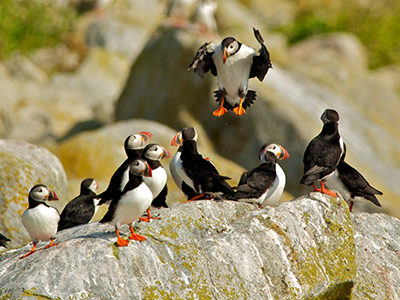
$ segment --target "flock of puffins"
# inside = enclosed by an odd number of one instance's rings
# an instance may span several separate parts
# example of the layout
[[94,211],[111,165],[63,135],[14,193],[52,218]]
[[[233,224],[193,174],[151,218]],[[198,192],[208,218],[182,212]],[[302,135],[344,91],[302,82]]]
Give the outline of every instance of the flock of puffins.
[[[58,231],[90,222],[98,206],[109,203],[108,211],[99,222],[104,223],[110,222],[114,225],[117,238],[117,245],[121,247],[128,245],[130,241],[121,237],[119,231],[121,225],[128,224],[131,233],[128,239],[145,242],[145,237],[135,233],[132,224],[138,220],[148,222],[155,217],[150,216],[150,207],[168,207],[166,203],[167,189],[167,173],[159,161],[172,155],[163,146],[153,143],[147,144],[152,136],[150,132],[140,132],[129,135],[124,142],[124,147],[127,157],[113,175],[106,190],[98,195],[96,193],[98,186],[94,179],[86,179],[82,181],[80,195],[70,201],[65,207],[60,215],[57,209],[46,203],[58,199],[56,193],[43,184],[38,184],[31,188],[28,198],[29,206],[22,216],[22,222],[33,242],[31,250],[21,258],[34,254],[38,241],[51,240],[45,249],[56,245],[55,238]],[[277,162],[289,158],[289,154],[283,146],[274,143],[262,145],[259,154],[259,165],[255,168],[243,173],[237,185],[233,187],[226,182],[229,177],[220,175],[212,162],[198,153],[197,146],[198,135],[194,127],[187,127],[177,132],[170,144],[179,147],[169,166],[171,176],[188,201],[203,200],[227,200],[254,203],[261,208],[277,204],[283,192],[286,181],[285,173]],[[231,37],[224,38],[220,44],[206,43],[200,47],[188,69],[192,69],[202,78],[207,71],[218,78],[218,89],[214,93],[219,106],[212,114],[219,118],[230,110],[239,116],[245,114],[245,109],[251,106],[256,99],[256,92],[248,89],[249,78],[257,77],[261,82],[272,66],[269,53],[258,30],[253,28],[255,38],[262,45],[258,52]],[[313,138],[305,150],[303,160],[305,172],[299,183],[309,186],[313,185],[314,190],[337,198],[337,194],[327,188],[325,184],[341,194],[344,200],[348,201],[350,212],[355,201],[368,200],[380,206],[375,194],[382,195],[380,191],[372,187],[358,171],[345,162],[346,147],[338,129],[339,114],[334,109],[326,109],[321,116],[323,124],[321,132]],[[0,234],[0,245],[4,246],[8,239]],[[320,188],[315,187],[320,181]]]

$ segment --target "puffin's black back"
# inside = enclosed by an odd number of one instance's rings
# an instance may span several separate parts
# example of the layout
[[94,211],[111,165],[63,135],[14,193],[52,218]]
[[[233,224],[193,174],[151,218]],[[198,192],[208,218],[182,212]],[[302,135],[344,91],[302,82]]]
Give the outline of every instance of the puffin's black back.
[[195,187],[198,193],[200,191],[200,187],[203,192],[222,192],[228,194],[232,193],[233,191],[231,187],[225,180],[230,178],[225,176],[221,176],[216,169],[212,163],[204,159],[197,151],[197,145],[196,141],[192,140],[184,140],[182,147],[182,154],[181,156],[183,167],[188,177],[192,179],[194,183]]
[[363,197],[369,200],[378,206],[382,206],[381,205],[378,200],[374,194],[382,195],[382,192],[372,187],[367,181],[356,169],[352,167],[343,160],[342,159],[337,167],[337,170],[339,174],[339,179],[351,194],[351,198],[358,197]]
[[227,199],[234,200],[249,198],[258,198],[267,190],[272,186],[274,181],[276,177],[276,156],[270,152],[266,152],[265,157],[266,161],[250,171],[243,173],[240,180],[235,193],[231,195],[227,195]]
[[318,180],[333,172],[339,162],[342,152],[340,145],[340,137],[338,129],[338,123],[334,121],[325,123],[320,134],[311,140],[305,151],[303,159],[304,167],[304,174],[300,182],[302,184],[310,185],[314,183]]
[[94,198],[96,198],[96,194],[92,191],[88,189],[84,189],[81,194],[69,202],[65,207],[62,212],[60,217],[60,221],[58,227],[58,231],[62,230],[83,224],[87,224],[92,218],[95,212]]

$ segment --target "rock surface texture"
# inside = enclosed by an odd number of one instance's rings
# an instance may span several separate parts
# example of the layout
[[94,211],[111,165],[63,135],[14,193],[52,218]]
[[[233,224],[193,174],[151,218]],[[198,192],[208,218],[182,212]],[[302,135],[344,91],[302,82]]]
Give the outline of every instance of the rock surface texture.
[[[116,236],[111,225],[94,223],[63,231],[56,237],[60,244],[56,247],[41,251],[21,260],[17,258],[29,250],[29,245],[0,253],[0,296],[15,298],[30,296],[68,299],[149,299],[153,298],[198,299],[350,299],[352,294],[354,299],[378,299],[380,295],[386,295],[382,299],[396,299],[399,295],[398,285],[399,271],[394,267],[399,265],[399,258],[395,254],[398,246],[400,222],[394,218],[379,214],[357,214],[351,217],[345,202],[317,193],[312,194],[282,204],[275,208],[257,209],[250,204],[231,202],[198,201],[158,211],[161,218],[150,223],[139,223],[136,232],[147,237],[145,242],[132,242],[125,248],[115,247]],[[387,254],[391,255],[387,262],[378,261],[381,277],[371,278],[369,273],[377,256],[383,257]],[[121,231],[125,236],[130,232],[126,227]],[[367,224],[377,228],[366,231]],[[381,291],[383,285],[386,289]]]

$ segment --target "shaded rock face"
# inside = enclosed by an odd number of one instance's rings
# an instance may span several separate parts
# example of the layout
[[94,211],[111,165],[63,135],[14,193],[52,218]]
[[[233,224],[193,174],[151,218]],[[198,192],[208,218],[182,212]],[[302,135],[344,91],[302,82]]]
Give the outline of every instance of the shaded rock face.
[[[26,295],[40,295],[44,297],[110,299],[188,298],[201,299],[207,298],[218,299],[247,298],[260,299],[328,299],[349,299],[356,276],[356,251],[353,236],[353,228],[347,206],[343,201],[338,202],[333,198],[314,193],[309,196],[285,203],[276,208],[256,209],[251,204],[231,202],[198,201],[158,211],[161,218],[148,224],[139,223],[136,232],[147,237],[145,242],[132,242],[125,248],[117,248],[115,244],[116,238],[112,225],[93,223],[60,232],[57,237],[60,245],[35,253],[22,261],[17,258],[29,250],[29,245],[0,254],[0,295],[16,298]],[[128,227],[124,226],[122,230],[123,235],[129,234]],[[46,244],[40,243],[39,248]]]
[[67,179],[64,169],[58,158],[53,154],[44,148],[33,145],[25,142],[12,140],[0,140],[0,232],[11,239],[10,246],[19,245],[30,240],[29,236],[22,224],[21,217],[23,213],[28,206],[28,198],[29,190],[36,184],[41,183],[45,184],[55,191],[60,200],[51,203],[59,209],[68,201]]

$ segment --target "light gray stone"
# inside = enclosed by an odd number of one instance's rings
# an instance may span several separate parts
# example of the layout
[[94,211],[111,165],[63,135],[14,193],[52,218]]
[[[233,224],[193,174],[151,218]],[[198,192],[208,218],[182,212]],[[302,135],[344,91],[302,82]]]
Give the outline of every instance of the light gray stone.
[[[97,299],[148,299],[152,298],[235,299],[349,299],[355,279],[355,247],[353,239],[353,229],[348,209],[344,202],[316,193],[281,205],[275,208],[256,209],[250,204],[231,202],[198,201],[158,211],[161,219],[137,226],[136,232],[148,238],[142,243],[133,241],[125,248],[117,248],[115,244],[116,238],[112,225],[95,223],[60,232],[57,237],[59,246],[35,253],[21,261],[17,258],[29,250],[29,245],[0,254],[0,295],[15,298],[28,295],[65,299],[69,297]],[[129,233],[126,225],[121,231],[125,235]]]

